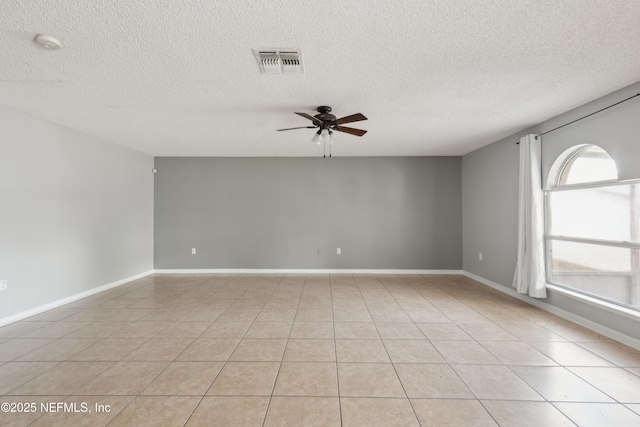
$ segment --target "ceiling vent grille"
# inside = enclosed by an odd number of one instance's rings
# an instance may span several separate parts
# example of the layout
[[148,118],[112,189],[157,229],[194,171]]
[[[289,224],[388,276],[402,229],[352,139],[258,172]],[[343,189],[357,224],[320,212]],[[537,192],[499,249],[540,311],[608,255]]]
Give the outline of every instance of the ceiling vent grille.
[[261,72],[270,74],[277,73],[302,73],[303,69],[301,57],[301,50],[297,49],[255,49],[254,51],[260,67]]

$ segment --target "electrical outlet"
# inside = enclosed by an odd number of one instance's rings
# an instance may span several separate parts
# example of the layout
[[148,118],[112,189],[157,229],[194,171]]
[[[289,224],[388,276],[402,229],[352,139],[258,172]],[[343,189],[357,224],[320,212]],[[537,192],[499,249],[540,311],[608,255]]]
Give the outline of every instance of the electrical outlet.
[[478,257],[478,258],[481,262],[483,258],[482,252],[479,252]]
[[7,280],[1,280],[0,283],[0,291],[3,291],[7,289]]
[[197,254],[196,253],[196,248],[192,248],[191,253],[193,255]]
[[286,253],[287,255],[291,255],[291,250],[290,249],[286,249]]
[[337,255],[341,255],[341,248],[337,248]]
[[317,251],[317,255],[322,255],[322,250],[318,248]]

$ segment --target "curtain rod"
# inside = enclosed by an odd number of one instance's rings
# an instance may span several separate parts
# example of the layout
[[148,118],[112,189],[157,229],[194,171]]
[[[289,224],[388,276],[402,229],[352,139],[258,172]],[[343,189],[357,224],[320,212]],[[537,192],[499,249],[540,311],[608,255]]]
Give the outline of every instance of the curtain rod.
[[[640,96],[640,92],[634,95],[613,104],[608,106],[589,114],[574,120],[570,122],[550,130],[542,133],[535,137],[537,140],[539,136],[542,136],[567,126],[584,119],[601,112],[618,105],[634,98]],[[515,143],[519,145],[519,141]]]

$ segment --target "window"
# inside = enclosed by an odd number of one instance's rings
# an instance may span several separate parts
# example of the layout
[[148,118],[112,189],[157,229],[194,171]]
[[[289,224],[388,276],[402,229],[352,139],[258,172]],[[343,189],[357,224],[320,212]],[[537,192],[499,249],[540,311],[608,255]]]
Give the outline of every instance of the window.
[[546,216],[547,282],[617,304],[640,310],[640,181],[618,182],[615,163],[602,148],[592,145],[581,145],[568,150],[559,157],[551,168],[546,195]]
[[608,154],[602,148],[592,145],[584,145],[570,151],[567,159],[561,165],[562,168],[558,177],[557,185],[567,185],[612,180],[617,180],[617,170],[614,162]]

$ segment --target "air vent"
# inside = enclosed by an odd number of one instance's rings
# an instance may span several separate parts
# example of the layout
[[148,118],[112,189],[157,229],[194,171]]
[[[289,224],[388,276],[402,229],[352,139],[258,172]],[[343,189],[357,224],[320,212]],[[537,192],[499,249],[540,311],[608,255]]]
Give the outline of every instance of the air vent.
[[262,73],[302,73],[303,71],[301,56],[301,50],[297,49],[255,49],[254,51]]

